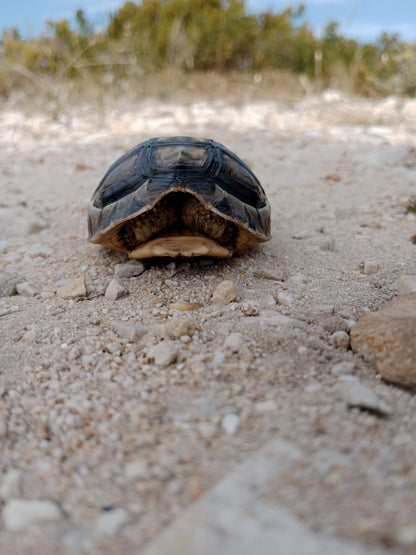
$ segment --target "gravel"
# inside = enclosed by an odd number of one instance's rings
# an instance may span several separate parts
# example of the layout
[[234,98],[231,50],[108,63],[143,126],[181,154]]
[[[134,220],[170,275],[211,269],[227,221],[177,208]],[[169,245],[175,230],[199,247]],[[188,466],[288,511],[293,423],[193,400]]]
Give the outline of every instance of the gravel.
[[[18,220],[14,207],[23,205],[49,227],[7,239],[0,233],[0,272],[20,276],[14,284],[34,293],[0,297],[0,444],[0,493],[2,507],[0,541],[3,553],[135,553],[196,512],[195,505],[208,496],[234,515],[226,524],[239,553],[243,521],[245,546],[262,553],[267,540],[272,551],[282,541],[312,540],[317,553],[364,552],[407,554],[416,549],[413,514],[416,476],[411,462],[416,458],[415,397],[412,391],[385,381],[384,375],[406,384],[414,369],[395,340],[412,342],[413,300],[407,299],[408,316],[403,318],[404,305],[386,313],[381,310],[406,283],[398,278],[415,275],[414,254],[415,215],[404,214],[402,200],[414,193],[414,171],[409,170],[416,125],[416,113],[413,99],[354,100],[332,94],[306,97],[288,105],[266,100],[255,104],[141,100],[132,108],[105,103],[103,117],[97,119],[90,107],[78,106],[53,122],[45,115],[6,109],[0,110],[2,167],[16,172],[2,175],[2,205]],[[111,160],[147,136],[188,133],[191,128],[197,135],[217,137],[244,158],[258,175],[272,204],[272,241],[227,260],[147,260],[142,274],[129,278],[116,275],[118,265],[136,266],[122,254],[87,243],[85,206]],[[15,532],[4,521],[13,500],[46,502],[53,520],[33,520]],[[338,390],[340,376],[355,376],[375,397],[350,407]],[[87,295],[63,298],[54,292],[77,278],[83,278]],[[192,537],[217,537],[225,550],[223,532],[196,519]],[[270,455],[268,475],[257,457],[260,449],[271,441],[279,444]],[[214,305],[213,292],[223,282],[231,282],[230,295]],[[99,532],[98,522],[109,516],[112,535]],[[348,348],[360,330],[363,352]],[[379,349],[369,321],[377,325],[384,347]],[[380,406],[388,405],[391,415],[381,418],[373,409]],[[364,273],[364,260],[378,264],[376,273]],[[311,236],[295,241],[291,235],[311,229]],[[234,483],[230,497],[215,487]],[[209,504],[213,519],[219,519],[220,507]],[[339,181],[324,179],[333,173],[343,177]],[[106,288],[114,278],[116,295]]]

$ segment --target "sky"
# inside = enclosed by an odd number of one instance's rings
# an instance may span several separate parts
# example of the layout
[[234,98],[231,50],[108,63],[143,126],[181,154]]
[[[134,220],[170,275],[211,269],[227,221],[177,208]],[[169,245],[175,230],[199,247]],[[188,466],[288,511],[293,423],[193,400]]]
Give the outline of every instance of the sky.
[[[370,41],[376,39],[382,31],[395,32],[399,33],[402,39],[416,43],[416,0],[305,0],[301,2],[292,2],[285,0],[246,0],[246,4],[249,10],[253,11],[270,10],[278,12],[290,6],[296,6],[302,3],[306,6],[306,19],[319,34],[329,21],[338,21],[343,34],[362,41]],[[42,30],[45,20],[50,19],[71,18],[79,7],[99,25],[105,25],[108,11],[114,11],[126,2],[114,0],[0,0],[0,32],[3,28],[16,26],[24,36],[34,36]]]

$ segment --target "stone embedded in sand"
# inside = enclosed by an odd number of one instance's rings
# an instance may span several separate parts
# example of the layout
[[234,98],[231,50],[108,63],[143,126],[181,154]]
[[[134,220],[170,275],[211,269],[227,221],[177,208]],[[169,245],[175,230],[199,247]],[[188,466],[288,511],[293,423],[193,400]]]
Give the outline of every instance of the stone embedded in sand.
[[337,389],[342,398],[350,408],[356,407],[383,416],[388,416],[392,413],[392,409],[383,401],[367,386],[361,383],[358,377],[350,375],[342,375],[338,379]]
[[120,337],[126,339],[131,342],[137,341],[143,337],[148,333],[148,328],[145,326],[126,321],[113,321],[111,324],[111,328],[114,333]]
[[329,338],[329,343],[333,346],[338,348],[347,349],[349,348],[350,344],[350,339],[348,334],[344,331],[336,331],[336,332],[332,334]]
[[268,271],[270,270],[260,268],[254,271],[253,275],[258,278],[268,280],[280,281],[284,281],[284,276],[282,272],[274,271]]
[[127,278],[136,277],[140,275],[145,271],[145,265],[140,261],[133,260],[135,261],[130,261],[126,263],[118,264],[115,265],[114,272],[115,277],[122,278]]
[[113,278],[110,282],[105,292],[105,297],[110,300],[116,300],[124,296],[128,295],[129,292],[117,278]]
[[213,293],[212,300],[213,304],[226,305],[236,300],[236,288],[234,282],[230,280],[225,280],[219,284]]
[[17,283],[16,287],[18,294],[27,297],[33,297],[39,294],[40,290],[39,286],[36,284],[32,282],[23,282],[18,284]]
[[65,285],[57,288],[56,292],[59,297],[66,298],[72,298],[83,297],[87,295],[86,287],[84,278],[82,277],[75,278]]
[[353,327],[350,335],[352,348],[362,354],[370,357],[371,361],[383,378],[387,381],[411,388],[416,388],[416,293],[397,296],[377,312],[365,313]]
[[232,352],[236,353],[240,351],[244,343],[244,339],[243,335],[239,332],[236,332],[229,335],[224,342],[224,347],[231,350],[231,352]]
[[183,336],[187,336],[192,337],[194,333],[197,328],[197,321],[195,317],[190,317],[188,318],[173,318],[165,323],[158,326],[154,329],[155,335],[160,339],[170,338],[171,339],[180,338]]
[[400,294],[405,294],[413,292],[416,292],[416,275],[403,275],[399,278],[398,278],[395,284],[398,292]]
[[162,341],[157,344],[152,346],[147,353],[148,358],[153,359],[156,365],[161,366],[167,366],[176,361],[179,353],[179,347],[175,342],[170,340],[165,340],[167,341]]
[[12,296],[17,294],[17,290],[16,288],[17,284],[21,282],[22,278],[17,274],[12,272],[0,270],[0,297],[7,297]]
[[32,524],[38,524],[47,521],[57,521],[63,519],[63,514],[58,505],[52,501],[42,500],[11,499],[6,504],[3,510],[3,517],[6,529],[13,531],[17,531],[26,528]]
[[203,307],[203,304],[198,302],[191,302],[179,301],[181,302],[171,303],[167,307],[174,310],[183,311],[191,311],[198,310]]

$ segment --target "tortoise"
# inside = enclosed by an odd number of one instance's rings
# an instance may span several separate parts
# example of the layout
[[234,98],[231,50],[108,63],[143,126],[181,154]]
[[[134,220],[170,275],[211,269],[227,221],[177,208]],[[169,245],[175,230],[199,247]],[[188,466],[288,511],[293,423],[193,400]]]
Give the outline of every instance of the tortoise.
[[261,184],[245,163],[227,148],[213,140],[187,137],[164,137],[150,139],[136,146],[116,161],[107,171],[93,195],[88,210],[89,241],[127,253],[132,258],[209,256],[223,258],[259,243],[270,239],[270,205]]

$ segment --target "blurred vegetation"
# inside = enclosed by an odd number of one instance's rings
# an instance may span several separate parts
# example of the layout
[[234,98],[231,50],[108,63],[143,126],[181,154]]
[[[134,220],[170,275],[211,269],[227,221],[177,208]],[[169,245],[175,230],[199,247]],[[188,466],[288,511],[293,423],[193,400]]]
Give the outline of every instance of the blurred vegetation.
[[322,35],[318,38],[306,21],[304,7],[290,8],[278,13],[267,11],[257,14],[249,13],[244,0],[144,0],[140,3],[128,2],[110,16],[107,27],[98,31],[80,9],[73,20],[48,21],[45,30],[37,38],[23,39],[17,29],[4,29],[0,44],[0,96],[7,97],[17,90],[33,91],[41,90],[43,94],[58,98],[62,88],[73,82],[84,88],[94,86],[97,90],[119,92],[123,90],[123,83],[138,84],[157,74],[195,75],[199,72],[209,72],[216,75],[252,75],[255,82],[261,83],[263,75],[272,73],[294,76],[306,89],[318,91],[328,87],[336,87],[347,91],[367,95],[416,95],[416,44],[404,44],[397,35],[383,33],[376,42],[363,44],[344,36],[336,22],[328,24]]

